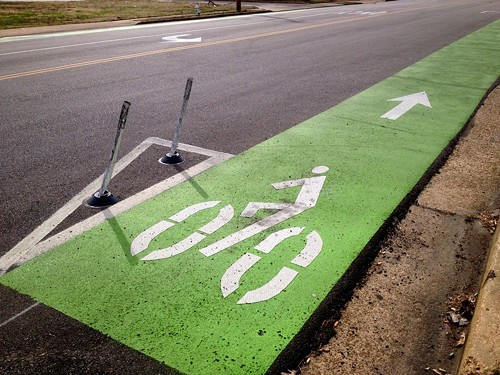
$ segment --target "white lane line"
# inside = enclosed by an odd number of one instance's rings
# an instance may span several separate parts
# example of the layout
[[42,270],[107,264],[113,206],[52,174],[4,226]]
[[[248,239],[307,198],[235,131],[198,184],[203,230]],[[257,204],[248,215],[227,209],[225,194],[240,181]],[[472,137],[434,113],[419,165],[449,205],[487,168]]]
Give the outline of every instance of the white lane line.
[[[161,33],[158,34],[139,36],[113,39],[91,42],[73,44],[58,46],[33,49],[18,51],[3,53],[0,54],[2,56],[27,53],[60,49],[108,43],[127,41],[139,39],[164,37],[168,37],[170,33]],[[196,29],[188,30],[187,33],[196,33],[222,29],[256,25],[258,24],[276,22],[275,18],[274,20],[268,20],[244,24],[238,24]],[[31,35],[19,37],[12,37],[0,38],[0,43],[10,41],[19,40],[19,38],[24,38],[21,40],[39,39],[43,37],[51,37],[56,34],[43,34],[41,35]],[[133,27],[118,27],[113,29],[98,29],[103,31],[127,31]],[[69,32],[65,33],[55,33],[60,36],[66,36],[73,35],[78,32]],[[90,32],[99,32],[94,30],[85,30],[80,32],[82,34]],[[162,26],[166,26],[164,25],[155,25],[155,27]],[[137,28],[141,28],[141,26],[132,26]]]
[[40,302],[37,302],[17,314],[5,321],[1,323],[0,322],[0,327],[3,327],[24,314],[40,304]]
[[[68,36],[93,33],[113,31],[126,31],[135,28],[137,29],[149,27],[165,27],[165,24],[155,24],[151,25],[137,25],[102,29],[86,30],[67,32],[9,37],[0,38],[0,43],[25,40],[40,39],[58,36]],[[0,56],[4,56],[27,53],[53,50],[108,43],[127,41],[132,40],[149,38],[168,37],[169,33],[156,34],[113,39],[57,46],[1,53]],[[184,31],[190,34],[222,29],[229,28],[238,28],[267,23],[274,23],[280,20],[293,20],[333,14],[338,15],[343,14],[337,11],[333,12],[328,12],[322,11],[321,13],[317,13],[292,17],[282,18],[276,17],[261,21],[246,23],[242,23],[213,27],[195,29]],[[293,10],[289,11],[279,12],[280,15],[289,13],[304,12],[308,10]],[[258,17],[263,15],[256,14],[256,15],[239,16],[242,18]],[[198,22],[203,20],[196,20],[192,22]],[[174,22],[167,25],[174,25]]]
[[[189,20],[183,21],[143,24],[139,24],[128,26],[122,26],[106,28],[91,29],[59,32],[44,34],[38,34],[8,37],[0,38],[0,43],[4,42],[25,40],[42,39],[57,37],[81,35],[90,34],[110,32],[135,30],[153,28],[187,25],[199,23],[208,23],[218,20],[215,18],[213,19]],[[261,22],[241,24],[243,23],[235,23],[230,25],[202,28],[189,30],[184,32],[197,32],[222,29],[230,27],[239,27],[249,25],[258,24],[266,22],[274,22],[271,20],[259,21]],[[252,15],[248,15],[236,16],[222,20],[228,22],[236,19],[240,20],[253,18],[258,16],[261,14],[256,14]],[[134,39],[134,37],[119,39],[120,40],[125,40]],[[155,35],[148,35],[142,37],[150,37]],[[165,36],[165,33],[156,35],[156,36],[162,35]]]
[[19,54],[35,52],[44,51],[54,50],[68,48],[86,46],[100,44],[117,42],[148,38],[154,38],[161,37],[165,36],[165,33],[160,34],[150,35],[144,36],[140,36],[124,38],[113,39],[98,41],[81,43],[73,44],[58,46],[41,48],[26,50],[3,53],[0,53],[0,56],[3,56]]
[[[126,199],[55,235],[43,241],[42,240],[67,217],[80,206],[85,199],[98,190],[102,181],[103,175],[97,178],[25,238],[0,258],[0,276],[6,273],[10,267],[22,264],[64,242],[125,211],[179,184],[232,157],[233,155],[205,149],[180,143],[177,148],[183,151],[205,155],[208,159]],[[155,144],[171,148],[171,141],[155,137],[150,137],[118,161],[115,166],[114,177],[120,172],[151,145]]]

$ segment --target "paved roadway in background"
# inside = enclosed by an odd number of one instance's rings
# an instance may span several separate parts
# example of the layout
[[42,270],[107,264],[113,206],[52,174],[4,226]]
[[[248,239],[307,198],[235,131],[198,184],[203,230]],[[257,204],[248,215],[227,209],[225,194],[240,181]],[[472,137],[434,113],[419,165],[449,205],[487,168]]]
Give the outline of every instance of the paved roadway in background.
[[[85,33],[80,32],[42,37],[0,40],[1,158],[2,162],[0,191],[3,199],[0,227],[1,235],[0,254],[5,253],[102,172],[107,162],[121,104],[125,100],[133,102],[121,151],[123,155],[151,135],[170,139],[170,129],[175,123],[186,78],[194,77],[193,92],[181,141],[207,149],[236,154],[346,99],[453,41],[460,38],[498,18],[498,6],[489,1],[400,1],[365,5],[307,10],[193,22],[154,25]],[[191,38],[202,38],[201,43],[166,43],[162,37],[189,34]],[[358,11],[377,12],[359,15]]]
[[[1,86],[10,86],[1,93],[9,96],[3,103],[27,102],[31,105],[12,115],[10,105],[4,117],[9,130],[24,130],[24,137],[5,146],[2,152],[11,151],[2,160],[21,160],[19,165],[6,166],[4,171],[11,181],[20,183],[15,195],[24,197],[19,200],[10,200],[8,204],[17,205],[20,219],[5,217],[19,232],[10,235],[15,243],[22,238],[22,231],[31,231],[39,223],[101,172],[104,160],[109,152],[106,148],[113,135],[103,136],[114,129],[116,113],[125,92],[133,103],[125,145],[125,152],[151,135],[165,136],[165,116],[175,119],[179,94],[186,76],[193,76],[200,91],[190,104],[189,131],[184,134],[183,142],[235,154],[331,106],[456,39],[497,18],[493,17],[470,26],[456,25],[458,13],[466,15],[469,22],[474,17],[467,13],[473,11],[483,17],[494,14],[495,9],[456,4],[451,9],[442,3],[429,3],[426,10],[414,10],[412,3],[402,2],[397,5],[377,4],[376,13],[370,13],[370,5],[363,14],[356,8],[325,14],[296,12],[270,16],[244,17],[245,22],[258,23],[263,29],[255,30],[253,25],[230,24],[237,18],[218,25],[194,23],[163,35],[157,33],[156,26],[139,29],[151,32],[156,36],[109,36],[104,40],[88,41],[107,32],[85,34],[87,47],[107,46],[105,52],[83,58],[70,52],[81,47],[78,40],[68,40],[63,36],[22,41],[22,49],[3,51],[11,46],[15,47],[19,44],[13,41],[2,44],[2,58],[13,59],[30,55],[29,49],[36,49],[40,58],[35,62],[17,63],[16,71],[2,65]],[[163,36],[182,34],[202,38],[201,42],[167,44],[162,41]],[[428,32],[419,22],[429,22],[433,29],[446,37],[442,41],[430,34],[426,36],[417,33],[416,29]],[[43,55],[55,52],[67,56],[68,60],[44,62]],[[51,96],[46,91],[57,85],[57,77],[63,79],[65,87]],[[138,41],[125,50],[112,50],[111,45]],[[26,135],[27,128],[36,125],[38,131],[30,137]],[[60,138],[67,130],[71,131],[68,142]],[[55,46],[43,45],[57,40],[66,42]],[[160,39],[150,45],[143,40],[150,38]],[[158,62],[159,66],[145,66],[149,60]],[[16,137],[7,132],[3,142]],[[171,82],[161,86],[159,76]],[[131,73],[120,71],[126,67],[133,69]],[[99,82],[95,87],[88,82],[94,79]],[[25,82],[29,93],[21,92]],[[209,34],[224,31],[225,36]],[[50,172],[62,172],[62,178]],[[171,101],[166,109],[163,100]],[[23,151],[22,144],[28,145],[29,149]],[[325,39],[325,31],[333,37]],[[454,20],[445,26],[445,19]],[[16,181],[15,174],[20,172],[21,176]],[[98,68],[93,76],[91,67]],[[439,22],[432,17],[444,17]],[[130,33],[129,28],[118,33]]]

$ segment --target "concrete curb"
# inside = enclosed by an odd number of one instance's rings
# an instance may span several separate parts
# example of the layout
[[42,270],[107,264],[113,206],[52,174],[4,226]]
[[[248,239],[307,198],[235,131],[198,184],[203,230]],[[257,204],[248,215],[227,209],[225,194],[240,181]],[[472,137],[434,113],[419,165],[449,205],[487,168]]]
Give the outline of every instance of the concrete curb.
[[467,338],[458,375],[492,375],[500,373],[500,345],[498,337],[500,329],[500,229],[498,225],[492,241],[486,266],[483,277],[474,315],[469,334]]

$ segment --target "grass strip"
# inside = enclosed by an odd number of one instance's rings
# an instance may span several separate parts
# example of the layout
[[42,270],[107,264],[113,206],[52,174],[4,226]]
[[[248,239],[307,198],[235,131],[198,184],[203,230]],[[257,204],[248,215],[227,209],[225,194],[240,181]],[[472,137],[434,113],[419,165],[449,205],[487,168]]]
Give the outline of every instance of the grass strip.
[[[185,2],[170,2],[154,0],[84,0],[79,1],[35,2],[0,2],[0,29],[7,29],[42,26],[111,21],[131,19],[166,18],[189,17],[195,16],[195,3]],[[236,14],[235,4],[213,6],[204,1],[199,3],[201,15]],[[243,7],[243,13],[256,7]]]

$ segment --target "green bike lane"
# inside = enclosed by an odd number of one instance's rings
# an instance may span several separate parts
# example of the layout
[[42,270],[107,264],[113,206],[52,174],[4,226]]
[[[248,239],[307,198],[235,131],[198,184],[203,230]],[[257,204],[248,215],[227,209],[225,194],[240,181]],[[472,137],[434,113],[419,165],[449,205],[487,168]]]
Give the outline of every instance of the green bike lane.
[[320,323],[321,313],[328,304],[335,303],[331,292],[363,257],[372,238],[404,207],[401,203],[415,191],[436,160],[460,131],[500,73],[500,20],[448,46],[365,91],[194,178],[194,183],[183,183],[101,224],[2,276],[0,282],[66,314],[115,339],[164,363],[175,372],[190,374],[261,374],[269,370],[278,371],[283,361],[289,360]]

